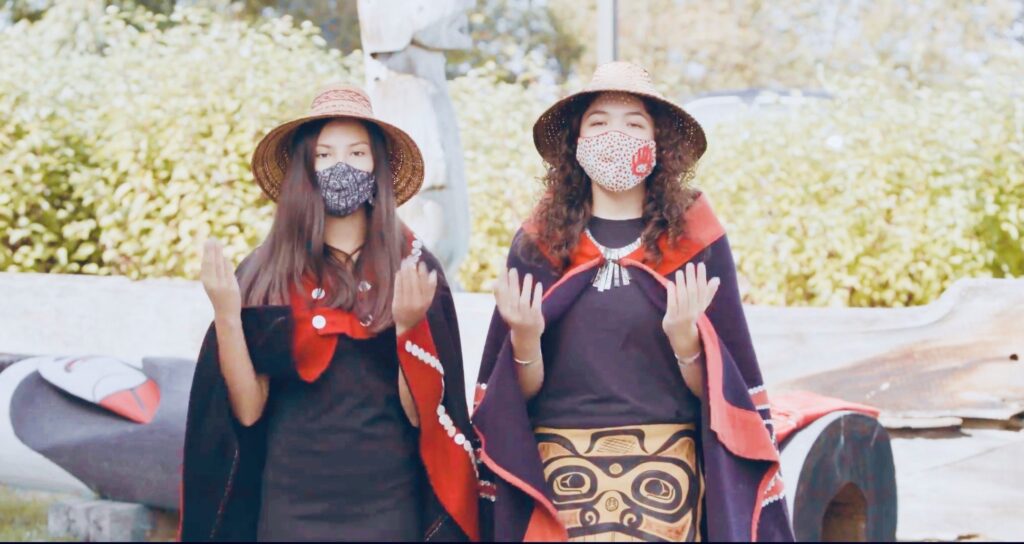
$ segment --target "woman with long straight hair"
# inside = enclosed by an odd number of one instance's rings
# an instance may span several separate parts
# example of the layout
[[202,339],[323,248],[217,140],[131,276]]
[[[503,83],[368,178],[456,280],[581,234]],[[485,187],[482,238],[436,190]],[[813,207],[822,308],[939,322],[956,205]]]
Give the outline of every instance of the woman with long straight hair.
[[705,196],[690,185],[696,163],[706,148],[705,135],[697,122],[681,108],[662,97],[643,68],[623,61],[600,66],[588,86],[551,106],[534,125],[534,142],[547,167],[544,196],[511,245],[507,268],[495,281],[496,308],[483,354],[473,420],[481,444],[483,507],[481,514],[486,537],[501,541],[536,540],[748,541],[792,539],[783,498],[778,456],[761,375],[745,322],[728,241]]
[[216,314],[201,350],[191,392],[185,439],[180,537],[184,540],[359,541],[477,540],[476,476],[464,390],[460,342],[452,295],[437,261],[399,220],[395,209],[418,191],[424,175],[420,152],[407,133],[374,117],[367,94],[355,87],[335,86],[318,93],[308,114],[276,127],[257,145],[251,167],[263,191],[278,205],[267,239],[233,272],[218,242],[205,244],[201,278]]

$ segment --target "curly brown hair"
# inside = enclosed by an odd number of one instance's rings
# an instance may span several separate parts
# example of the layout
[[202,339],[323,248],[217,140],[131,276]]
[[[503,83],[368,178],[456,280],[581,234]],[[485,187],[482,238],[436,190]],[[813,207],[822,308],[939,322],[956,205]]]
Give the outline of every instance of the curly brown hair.
[[[591,182],[575,158],[582,116],[598,94],[579,96],[567,106],[566,118],[572,120],[561,128],[556,164],[547,164],[547,172],[542,179],[546,191],[531,216],[536,238],[543,241],[544,253],[562,272],[569,266],[571,255],[592,215],[591,204]],[[646,191],[642,217],[645,225],[642,237],[647,259],[657,264],[663,257],[657,241],[667,232],[669,242],[674,244],[683,237],[685,230],[684,214],[700,193],[690,186],[698,157],[685,140],[686,136],[666,113],[660,103],[643,98],[644,105],[654,120],[657,149],[656,166],[644,182]]]

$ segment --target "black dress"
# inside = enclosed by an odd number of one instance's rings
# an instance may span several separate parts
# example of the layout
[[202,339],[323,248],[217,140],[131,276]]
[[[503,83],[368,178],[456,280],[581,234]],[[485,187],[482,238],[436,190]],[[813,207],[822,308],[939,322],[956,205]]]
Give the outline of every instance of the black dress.
[[261,541],[325,541],[422,541],[424,530],[422,517],[425,476],[417,447],[418,431],[410,425],[401,406],[397,386],[398,362],[394,329],[390,329],[373,338],[359,341],[341,335],[332,360],[326,371],[313,384],[291,378],[272,382],[267,408],[267,457],[263,473],[262,498],[257,537]]

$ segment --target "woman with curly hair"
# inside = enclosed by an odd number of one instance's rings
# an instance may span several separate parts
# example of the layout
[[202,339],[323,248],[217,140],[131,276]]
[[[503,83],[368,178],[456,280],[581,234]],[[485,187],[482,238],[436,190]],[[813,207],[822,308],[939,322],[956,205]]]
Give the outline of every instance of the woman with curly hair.
[[741,306],[734,265],[725,233],[705,196],[690,185],[697,162],[707,147],[704,133],[693,117],[658,93],[644,68],[618,61],[599,67],[588,87],[551,106],[534,125],[534,143],[547,165],[544,196],[511,245],[507,269],[500,273],[495,286],[496,306],[482,360],[473,419],[480,443],[483,536],[497,540],[791,540],[767,399]]

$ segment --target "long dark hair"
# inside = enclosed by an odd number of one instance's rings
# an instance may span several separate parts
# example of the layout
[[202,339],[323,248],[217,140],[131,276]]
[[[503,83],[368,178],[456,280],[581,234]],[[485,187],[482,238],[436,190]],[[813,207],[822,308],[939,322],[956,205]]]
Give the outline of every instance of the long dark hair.
[[[394,276],[401,259],[401,229],[397,214],[386,140],[379,128],[371,123],[363,123],[369,134],[377,186],[373,204],[368,206],[366,239],[355,264],[331,251],[324,239],[325,206],[315,176],[315,146],[319,134],[328,119],[303,124],[292,138],[289,164],[284,176],[273,224],[265,240],[241,270],[240,287],[245,305],[288,304],[292,287],[301,291],[302,276],[312,276],[332,298],[325,301],[331,307],[357,312],[360,319],[370,318],[369,330],[377,333],[393,324],[391,308]],[[362,297],[357,285],[365,278],[373,288]]]
[[[571,255],[592,215],[591,183],[575,157],[583,114],[598,94],[582,95],[571,103],[566,116],[571,121],[561,128],[556,164],[549,164],[543,180],[546,190],[532,216],[532,221],[537,229],[536,237],[543,242],[546,254],[562,272],[569,264]],[[645,199],[643,209],[644,229],[642,239],[647,257],[657,263],[663,257],[657,241],[666,232],[671,243],[677,243],[685,232],[684,215],[699,193],[689,186],[697,160],[685,139],[685,135],[658,102],[643,99],[645,107],[654,120],[657,147],[656,166],[645,181]]]

